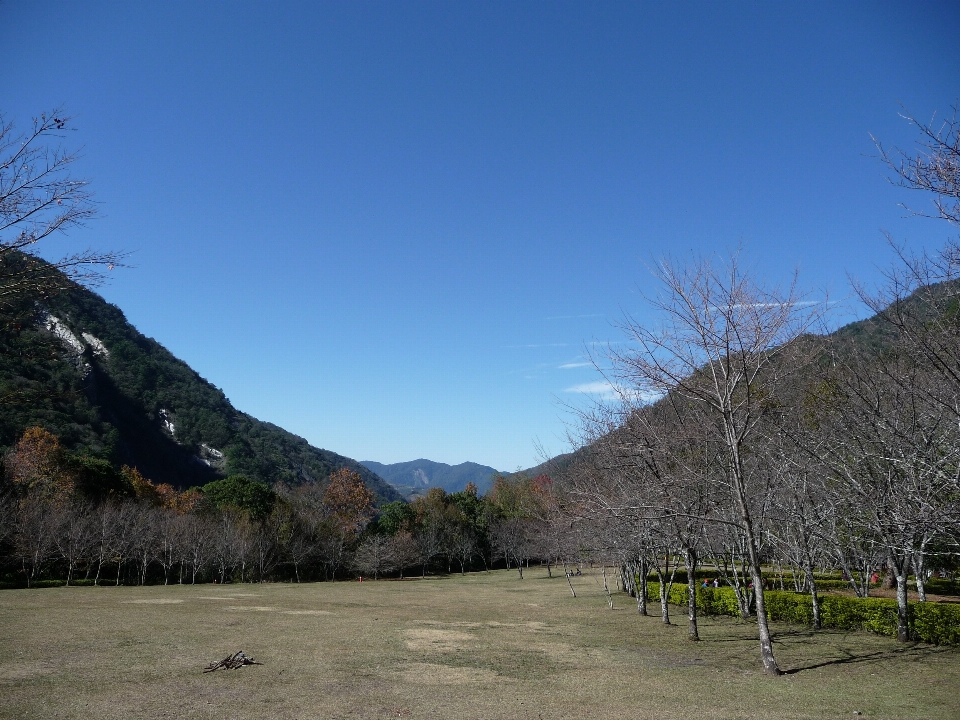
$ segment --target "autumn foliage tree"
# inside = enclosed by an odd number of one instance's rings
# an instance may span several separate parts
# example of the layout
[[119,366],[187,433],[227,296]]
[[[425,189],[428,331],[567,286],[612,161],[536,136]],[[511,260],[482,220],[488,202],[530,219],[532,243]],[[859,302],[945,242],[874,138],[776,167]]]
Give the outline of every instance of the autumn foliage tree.
[[323,504],[336,526],[345,533],[356,533],[363,529],[368,521],[373,517],[375,496],[365,485],[360,474],[347,468],[341,468],[331,473],[324,495]]
[[65,463],[65,453],[56,435],[40,427],[31,427],[26,430],[21,438],[5,460],[5,475],[22,493],[28,493],[48,499],[64,499],[74,491],[74,483]]

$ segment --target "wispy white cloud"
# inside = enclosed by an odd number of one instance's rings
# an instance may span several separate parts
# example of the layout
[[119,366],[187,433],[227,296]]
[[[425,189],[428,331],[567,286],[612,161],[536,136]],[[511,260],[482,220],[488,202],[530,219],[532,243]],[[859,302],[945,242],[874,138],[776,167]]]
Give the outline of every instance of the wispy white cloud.
[[758,308],[771,308],[788,306],[795,307],[801,307],[825,304],[827,305],[834,304],[833,301],[817,300],[812,301],[801,301],[790,303],[759,303],[735,304],[728,306],[712,306],[710,309],[714,311],[726,309]]
[[527,348],[535,348],[558,347],[568,347],[571,345],[568,343],[545,343],[543,344],[528,344],[512,345],[502,346],[506,349]]
[[563,392],[598,395],[605,398],[610,398],[619,397],[616,389],[612,384],[606,381],[591,381],[593,382],[582,383],[566,388]]
[[652,403],[662,397],[662,393],[636,389],[620,388],[605,380],[601,380],[578,384],[567,388],[563,392],[595,395],[606,400],[625,400],[629,402],[645,404]]
[[591,367],[594,365],[589,362],[568,362],[570,363],[565,363],[558,366],[558,369],[571,369],[585,367]]

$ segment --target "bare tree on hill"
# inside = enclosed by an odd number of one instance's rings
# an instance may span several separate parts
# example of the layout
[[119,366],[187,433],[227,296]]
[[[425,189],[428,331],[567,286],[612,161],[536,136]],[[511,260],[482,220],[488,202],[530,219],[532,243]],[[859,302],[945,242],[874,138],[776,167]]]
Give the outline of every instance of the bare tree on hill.
[[660,324],[651,329],[627,316],[621,327],[631,344],[609,348],[607,355],[612,367],[606,374],[626,405],[641,406],[650,399],[672,394],[695,407],[704,419],[702,429],[719,451],[724,501],[744,540],[750,575],[755,589],[761,657],[765,673],[779,675],[767,619],[761,570],[761,532],[758,523],[756,498],[769,492],[748,459],[749,444],[760,440],[762,422],[776,409],[776,399],[784,380],[810,357],[801,354],[792,357],[792,343],[809,331],[820,316],[822,305],[805,303],[793,283],[784,290],[766,288],[753,281],[734,258],[721,265],[703,259],[683,265],[663,260],[654,272],[663,290],[651,303],[660,315]]

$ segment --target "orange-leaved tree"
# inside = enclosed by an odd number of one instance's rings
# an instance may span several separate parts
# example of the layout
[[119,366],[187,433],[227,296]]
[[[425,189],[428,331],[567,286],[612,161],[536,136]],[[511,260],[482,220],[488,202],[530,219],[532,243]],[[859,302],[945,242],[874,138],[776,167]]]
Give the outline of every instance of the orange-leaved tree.
[[5,473],[14,484],[23,490],[47,500],[63,500],[74,491],[74,480],[65,463],[65,453],[57,436],[41,427],[29,427],[5,459]]
[[347,468],[341,468],[331,473],[324,495],[323,502],[325,510],[338,528],[345,533],[355,534],[361,531],[373,516],[375,496],[365,485],[360,474]]

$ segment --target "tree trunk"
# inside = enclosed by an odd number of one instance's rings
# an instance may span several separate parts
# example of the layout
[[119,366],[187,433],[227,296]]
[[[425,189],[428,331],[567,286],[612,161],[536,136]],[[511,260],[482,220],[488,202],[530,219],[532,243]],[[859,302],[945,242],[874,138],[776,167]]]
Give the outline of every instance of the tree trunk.
[[637,596],[638,614],[644,616],[648,616],[647,605],[648,581],[648,568],[645,558],[640,558],[638,564],[638,587]]
[[776,662],[773,652],[772,643],[765,606],[765,594],[762,575],[760,571],[759,562],[752,569],[752,573],[756,602],[756,610],[761,650],[761,658],[766,674],[778,676],[782,674]]
[[[739,454],[739,441],[727,443],[733,451],[733,472],[737,497],[749,558],[751,575],[753,580],[761,655],[761,660],[766,674],[776,676],[782,675],[775,659],[765,606],[765,595],[757,540],[754,530],[752,517],[747,500],[743,471]],[[732,423],[726,422],[728,430],[733,427]],[[731,440],[735,439],[731,432]]]
[[696,576],[697,558],[696,549],[687,546],[685,554],[685,561],[688,578],[688,636],[690,640],[699,641],[697,621],[696,594],[697,586]]
[[813,619],[813,626],[815,630],[821,630],[822,624],[819,599],[813,567],[812,566],[807,569],[809,590],[811,595]]
[[606,566],[604,561],[602,566],[603,588],[607,598],[608,604],[609,609],[614,610],[614,602],[608,586],[608,582],[606,572]]
[[907,589],[907,569],[909,566],[909,561],[904,559],[901,565],[897,565],[892,557],[889,562],[891,570],[895,572],[896,581],[897,611],[898,617],[897,640],[900,642],[909,642],[909,611]]
[[925,568],[924,556],[922,552],[918,552],[913,554],[913,564],[915,575],[915,581],[917,589],[919,602],[927,602],[924,582],[926,569]]
[[667,599],[668,592],[667,585],[662,575],[658,573],[661,608],[661,616],[663,624],[670,625],[669,611]]

